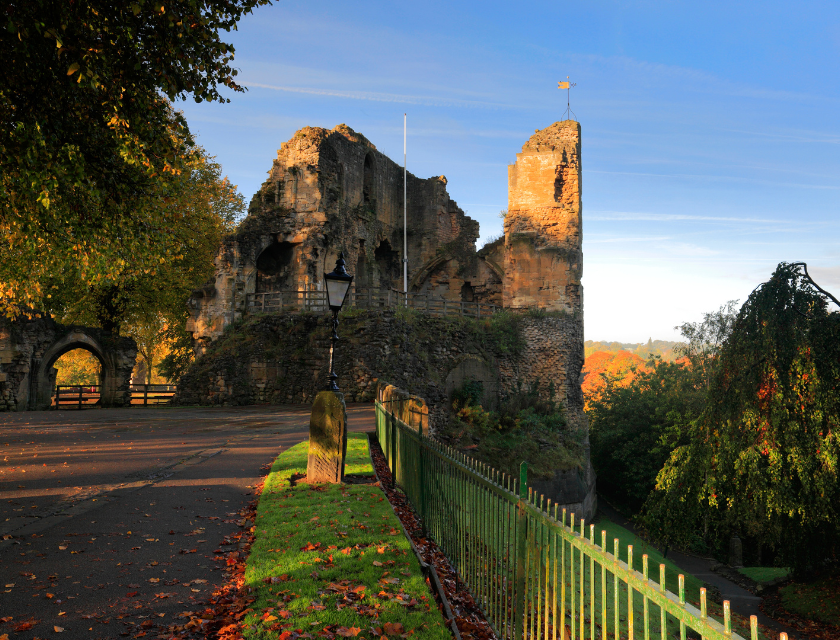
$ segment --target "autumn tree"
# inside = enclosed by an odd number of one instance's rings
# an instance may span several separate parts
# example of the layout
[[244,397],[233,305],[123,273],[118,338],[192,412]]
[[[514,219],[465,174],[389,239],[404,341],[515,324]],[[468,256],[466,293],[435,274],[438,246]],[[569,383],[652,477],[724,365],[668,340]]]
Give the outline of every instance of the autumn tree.
[[219,32],[233,30],[242,16],[270,0],[132,0],[31,0],[7,4],[0,33],[0,57],[3,61],[3,78],[0,84],[0,302],[8,314],[25,306],[41,309],[50,292],[44,287],[49,275],[69,270],[101,294],[101,304],[110,313],[120,313],[121,300],[108,292],[121,290],[126,263],[162,264],[174,257],[159,250],[171,244],[173,208],[166,206],[167,191],[184,171],[190,172],[196,161],[193,139],[183,116],[170,107],[172,100],[188,98],[225,102],[222,90],[243,91],[234,79],[233,47],[222,40]]
[[699,531],[714,546],[722,548],[735,532],[770,550],[780,564],[806,571],[840,552],[840,441],[840,313],[829,311],[828,298],[796,265],[781,263],[770,279],[751,294],[739,312],[729,336],[720,349],[703,413],[691,424],[689,441],[675,449],[659,474],[656,487],[645,504],[643,521],[651,535],[664,542],[685,544]]
[[106,284],[91,283],[79,269],[69,269],[45,275],[40,285],[46,294],[41,308],[63,322],[97,326],[135,338],[150,376],[162,355],[160,346],[171,343],[167,352],[178,342],[188,315],[186,303],[192,291],[204,284],[213,273],[214,259],[223,236],[233,230],[237,217],[244,212],[244,200],[234,185],[221,175],[221,167],[197,147],[190,165],[164,183],[165,189],[151,205],[159,209],[168,221],[167,233],[157,235],[156,260],[150,260],[147,254],[126,255],[112,269],[112,276]]

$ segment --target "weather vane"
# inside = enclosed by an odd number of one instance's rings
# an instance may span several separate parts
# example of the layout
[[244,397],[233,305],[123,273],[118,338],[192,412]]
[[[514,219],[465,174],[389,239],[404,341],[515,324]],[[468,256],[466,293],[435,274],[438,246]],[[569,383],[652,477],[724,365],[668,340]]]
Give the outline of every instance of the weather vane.
[[576,115],[571,111],[570,106],[570,89],[576,86],[576,83],[569,82],[569,76],[567,76],[567,81],[562,81],[558,83],[558,89],[567,89],[567,109],[564,113],[564,115],[568,115],[567,119],[576,120]]

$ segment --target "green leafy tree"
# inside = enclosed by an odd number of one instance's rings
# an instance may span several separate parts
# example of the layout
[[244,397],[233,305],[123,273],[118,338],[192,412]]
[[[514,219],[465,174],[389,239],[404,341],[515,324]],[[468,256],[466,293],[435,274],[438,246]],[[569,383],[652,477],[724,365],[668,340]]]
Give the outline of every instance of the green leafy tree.
[[234,29],[242,16],[270,0],[132,0],[30,0],[7,5],[0,28],[0,59],[4,60],[0,93],[0,300],[7,314],[28,307],[42,309],[49,293],[44,286],[49,274],[73,270],[78,278],[102,293],[102,306],[119,312],[120,300],[108,294],[109,286],[120,287],[125,264],[145,258],[146,268],[172,258],[158,249],[167,244],[174,212],[166,205],[166,191],[196,162],[196,152],[185,118],[170,107],[171,100],[188,98],[225,102],[222,90],[243,91],[234,79],[233,47],[221,40],[219,32]]
[[244,199],[232,184],[221,175],[221,167],[199,148],[195,148],[190,166],[166,182],[162,191],[151,205],[163,211],[168,221],[167,233],[157,237],[156,260],[150,260],[148,254],[125,255],[117,264],[111,266],[113,276],[105,283],[90,283],[77,268],[46,274],[41,285],[46,294],[42,308],[63,322],[92,325],[119,332],[124,325],[129,329],[128,334],[144,341],[151,335],[163,335],[163,326],[184,324],[187,313],[186,302],[191,292],[203,284],[213,272],[213,262],[222,238],[233,229],[236,219],[244,210]]
[[721,549],[735,532],[774,552],[778,562],[804,572],[840,552],[840,483],[837,472],[840,461],[840,313],[829,311],[827,296],[799,271],[799,265],[780,264],[770,279],[755,290],[741,308],[729,337],[719,351],[704,411],[691,426],[689,443],[677,447],[658,475],[656,489],[645,504],[642,520],[651,534],[665,542],[686,544],[694,533],[703,530],[711,543]]
[[686,323],[674,328],[680,331],[685,341],[675,347],[675,351],[678,356],[687,357],[693,366],[702,372],[705,385],[708,389],[717,361],[717,355],[733,328],[738,312],[738,300],[730,300],[717,311],[704,314],[702,322],[696,323]]
[[676,363],[652,359],[647,368],[638,370],[628,386],[615,377],[605,376],[605,386],[598,395],[589,400],[587,414],[590,420],[590,438],[592,462],[598,474],[599,492],[614,502],[618,508],[636,514],[655,485],[657,475],[675,447],[686,442],[686,425],[698,416],[703,407],[705,391],[699,371],[686,362]]

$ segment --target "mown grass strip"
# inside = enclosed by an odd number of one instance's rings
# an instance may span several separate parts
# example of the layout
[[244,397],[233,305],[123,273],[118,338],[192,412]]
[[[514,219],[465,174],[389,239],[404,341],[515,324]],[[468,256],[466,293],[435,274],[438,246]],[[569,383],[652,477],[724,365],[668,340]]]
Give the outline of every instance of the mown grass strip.
[[[246,566],[245,581],[257,598],[244,620],[245,639],[280,639],[334,637],[376,638],[414,632],[414,637],[445,640],[452,638],[425,582],[420,566],[383,492],[377,486],[360,484],[311,485],[289,482],[293,475],[306,473],[308,442],[302,442],[279,455],[273,465],[258,504],[255,538]],[[373,475],[365,434],[349,434],[346,474]]]

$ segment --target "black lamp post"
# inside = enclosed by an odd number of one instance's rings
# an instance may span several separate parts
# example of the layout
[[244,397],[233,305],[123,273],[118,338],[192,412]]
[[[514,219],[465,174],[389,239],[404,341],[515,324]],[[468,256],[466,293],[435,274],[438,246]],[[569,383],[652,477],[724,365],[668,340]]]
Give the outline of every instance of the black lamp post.
[[336,382],[337,376],[333,370],[335,342],[339,339],[337,332],[338,321],[337,316],[343,305],[354,277],[346,272],[343,251],[339,256],[334,270],[330,273],[324,273],[329,307],[333,312],[333,326],[330,349],[329,370],[327,389],[333,391],[340,391]]

